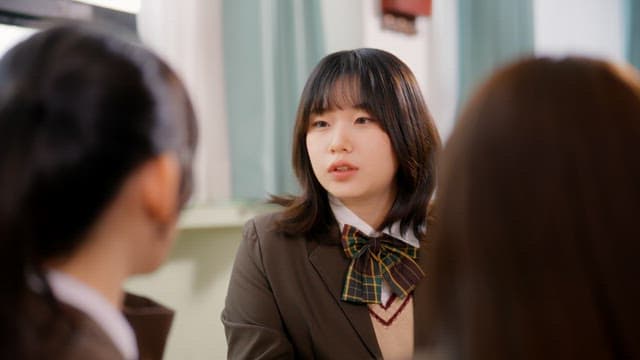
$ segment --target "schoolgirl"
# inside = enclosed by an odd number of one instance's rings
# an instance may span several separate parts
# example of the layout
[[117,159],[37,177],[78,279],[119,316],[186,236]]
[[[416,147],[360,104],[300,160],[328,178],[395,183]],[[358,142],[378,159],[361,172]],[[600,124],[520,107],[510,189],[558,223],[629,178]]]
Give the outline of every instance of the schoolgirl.
[[234,264],[222,319],[226,332],[229,358],[325,358],[330,359],[411,358],[423,328],[423,310],[413,305],[424,297],[424,249],[428,236],[428,208],[435,185],[435,157],[440,145],[439,137],[415,78],[407,66],[392,54],[381,50],[365,48],[329,54],[317,65],[307,82],[300,100],[294,131],[293,166],[301,187],[300,196],[276,197],[274,201],[285,206],[282,211],[253,219],[246,224],[242,241]]

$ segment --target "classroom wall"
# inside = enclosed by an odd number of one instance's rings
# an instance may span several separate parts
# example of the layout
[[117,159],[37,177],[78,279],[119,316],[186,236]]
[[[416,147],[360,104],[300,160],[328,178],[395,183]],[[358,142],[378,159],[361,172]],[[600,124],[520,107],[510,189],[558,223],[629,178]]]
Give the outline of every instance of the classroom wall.
[[534,0],[535,47],[536,53],[541,54],[556,55],[577,54],[601,57],[616,61],[623,61],[623,0]]
[[189,229],[181,231],[176,244],[167,263],[157,272],[151,275],[143,276],[130,280],[126,287],[131,291],[150,296],[177,311],[167,345],[165,359],[173,360],[226,359],[226,345],[223,328],[219,318],[223,305],[233,259],[241,237],[241,230],[239,226],[232,227],[214,227],[199,229]]

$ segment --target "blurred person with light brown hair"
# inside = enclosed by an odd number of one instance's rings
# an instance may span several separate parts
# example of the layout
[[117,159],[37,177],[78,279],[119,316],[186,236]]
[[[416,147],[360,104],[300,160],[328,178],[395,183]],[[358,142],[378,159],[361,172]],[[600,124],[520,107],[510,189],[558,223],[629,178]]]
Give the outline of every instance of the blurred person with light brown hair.
[[633,70],[617,67],[599,60],[570,57],[557,59],[545,58],[521,60],[497,71],[475,94],[465,106],[440,161],[434,243],[429,272],[429,354],[439,359],[640,359],[640,220],[640,90],[638,76]]

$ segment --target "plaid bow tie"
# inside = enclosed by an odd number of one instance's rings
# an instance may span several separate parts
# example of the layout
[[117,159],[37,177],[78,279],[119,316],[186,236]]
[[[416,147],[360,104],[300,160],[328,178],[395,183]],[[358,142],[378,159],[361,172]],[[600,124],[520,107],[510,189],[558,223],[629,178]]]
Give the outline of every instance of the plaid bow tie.
[[416,262],[418,249],[383,233],[381,237],[368,237],[354,227],[345,224],[341,238],[345,253],[348,257],[352,259],[348,269],[342,294],[341,300],[360,303],[380,303],[383,279],[389,284],[391,291],[402,299],[412,292],[419,280],[423,278],[425,274]]

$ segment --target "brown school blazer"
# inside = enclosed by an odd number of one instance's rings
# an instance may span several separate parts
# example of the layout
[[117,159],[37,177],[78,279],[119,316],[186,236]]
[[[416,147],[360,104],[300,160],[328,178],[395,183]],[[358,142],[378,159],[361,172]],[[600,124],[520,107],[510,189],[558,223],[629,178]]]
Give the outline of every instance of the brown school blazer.
[[[344,302],[340,300],[345,275],[349,261],[342,249],[338,227],[323,238],[286,237],[273,231],[273,224],[278,213],[260,216],[247,222],[234,264],[222,317],[228,344],[228,358],[233,359],[378,359],[382,357],[366,305]],[[414,294],[414,346],[419,349],[425,345],[425,311],[423,306],[426,287],[423,280],[416,288]],[[418,263],[425,269],[425,256],[420,256]]]
[[151,299],[126,292],[122,311],[129,323],[135,333],[139,355],[139,360],[159,360],[163,358],[166,343],[174,317],[174,311],[158,303]]
[[[73,360],[124,360],[122,355],[116,346],[102,328],[87,315],[74,307],[61,303],[58,310],[73,324],[52,321],[52,314],[51,309],[42,297],[31,292],[26,298],[26,312],[24,319],[28,324],[28,333],[34,346],[32,356],[38,358]],[[133,329],[136,337],[140,360],[158,360],[162,359],[167,336],[169,332],[173,317],[173,311],[147,298],[126,293],[123,312]]]

